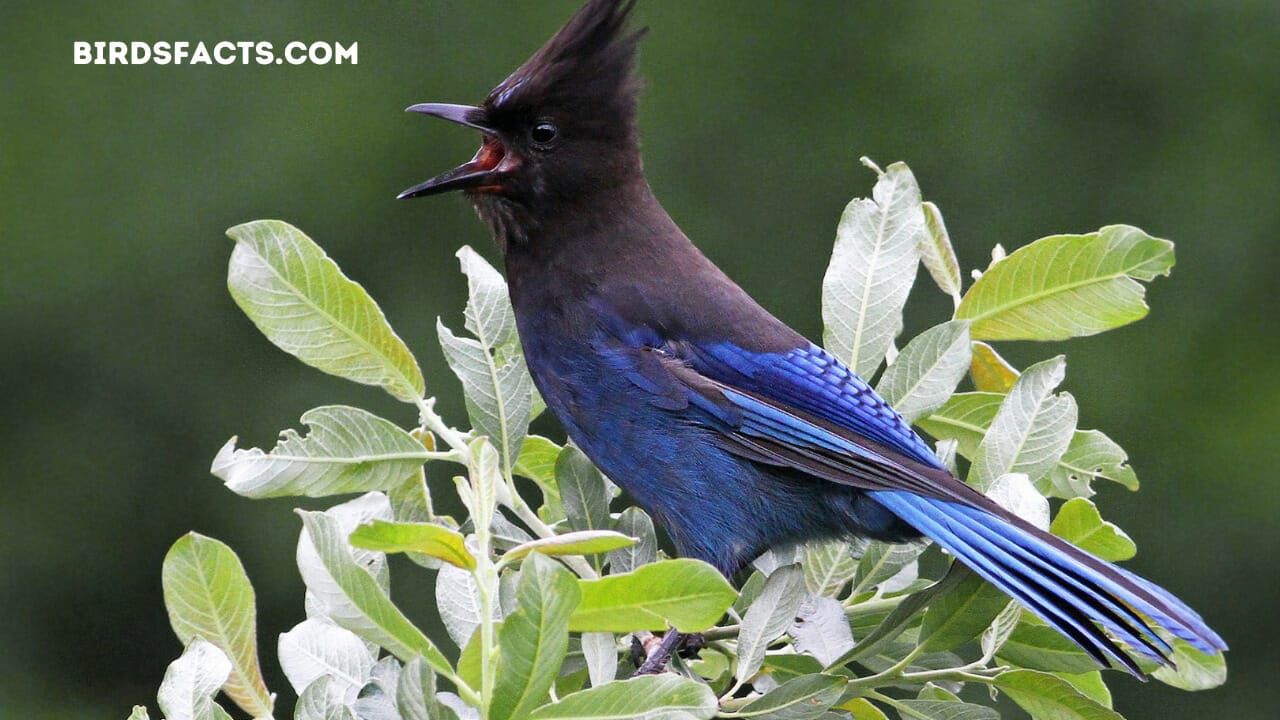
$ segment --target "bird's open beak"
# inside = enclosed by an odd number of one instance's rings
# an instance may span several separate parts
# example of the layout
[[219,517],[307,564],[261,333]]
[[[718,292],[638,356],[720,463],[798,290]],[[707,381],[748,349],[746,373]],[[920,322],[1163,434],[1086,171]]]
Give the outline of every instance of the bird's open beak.
[[469,190],[479,192],[500,192],[503,188],[504,176],[516,167],[515,157],[510,157],[494,131],[484,124],[484,111],[478,107],[438,103],[424,103],[411,106],[406,111],[434,116],[480,130],[484,133],[484,140],[476,155],[468,162],[408,189],[398,195],[397,199],[402,199],[432,195],[455,190]]

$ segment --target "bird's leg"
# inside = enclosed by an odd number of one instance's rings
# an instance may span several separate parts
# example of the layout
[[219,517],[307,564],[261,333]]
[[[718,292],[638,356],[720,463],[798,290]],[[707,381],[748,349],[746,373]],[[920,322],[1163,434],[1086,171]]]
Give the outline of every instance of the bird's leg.
[[656,649],[651,652],[636,672],[636,676],[657,674],[663,672],[668,662],[677,648],[689,638],[688,634],[681,633],[671,627],[663,637],[661,642]]

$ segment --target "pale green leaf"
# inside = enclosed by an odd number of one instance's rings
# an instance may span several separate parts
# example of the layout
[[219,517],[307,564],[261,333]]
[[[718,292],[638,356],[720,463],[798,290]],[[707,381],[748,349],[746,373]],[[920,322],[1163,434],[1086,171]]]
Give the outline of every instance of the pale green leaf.
[[1067,393],[1052,394],[1065,375],[1065,360],[1060,356],[1028,367],[1004,399],[985,436],[977,448],[969,474],[969,483],[983,491],[999,476],[1006,473],[1024,473],[1034,482],[1052,469],[1060,460],[1070,441],[1075,429],[1077,410],[1074,399]]
[[787,631],[792,639],[792,646],[795,651],[812,657],[819,661],[825,669],[854,647],[854,638],[843,605],[835,599],[806,593],[795,614],[794,621]]
[[868,543],[857,565],[852,594],[856,595],[879,586],[892,578],[917,559],[929,545],[929,540],[922,540],[899,543],[892,543],[872,540]]
[[912,422],[937,410],[950,398],[958,384],[970,367],[971,351],[967,323],[963,321],[951,321],[932,327],[911,340],[884,373],[876,388],[877,392],[906,419]]
[[704,684],[672,674],[661,674],[616,681],[567,695],[558,702],[540,707],[531,714],[531,720],[705,720],[713,717],[718,709],[715,694]]
[[1003,508],[1040,529],[1047,530],[1050,524],[1050,511],[1047,499],[1040,494],[1024,473],[1006,473],[995,479],[986,490],[985,494]]
[[1116,561],[1129,559],[1136,554],[1136,546],[1126,533],[1117,526],[1102,519],[1095,505],[1090,501],[1083,498],[1073,498],[1062,505],[1050,528],[1052,533],[1105,560]]
[[[580,645],[587,666],[589,678],[592,686],[598,686],[616,679],[618,667],[618,645],[614,634],[607,632],[587,632],[581,634]],[[703,650],[702,660],[712,657],[724,657],[716,653]]]
[[953,298],[957,305],[961,300],[962,278],[958,261],[942,216],[936,205],[930,201],[924,201],[922,205],[927,230],[921,240],[920,249],[921,261],[938,287]]
[[402,552],[415,552],[432,556],[466,570],[473,570],[476,565],[475,558],[466,547],[464,537],[455,530],[432,523],[389,522],[375,519],[371,524],[360,525],[349,538],[353,546],[362,549],[393,553]]
[[374,490],[388,491],[400,485],[430,457],[423,443],[389,421],[357,408],[344,406],[323,406],[307,411],[300,420],[312,430],[305,437],[290,429],[283,432],[277,445],[268,453],[258,449],[236,449],[236,437],[229,440],[215,457],[211,469],[233,492],[253,498],[288,496],[317,497]]
[[1091,482],[1096,479],[1106,479],[1120,484],[1130,490],[1138,490],[1139,482],[1134,471],[1127,463],[1128,457],[1122,448],[1099,430],[1077,430],[1058,464],[1039,484],[1042,490],[1054,497],[1087,497],[1093,494]]
[[324,675],[318,678],[300,693],[294,715],[295,720],[356,720],[356,715],[345,696],[345,692],[340,682],[331,676]]
[[973,320],[972,337],[985,340],[1054,340],[1090,335],[1130,323],[1146,316],[1145,289],[1139,280],[1149,281],[1158,275],[1167,275],[1175,262],[1172,242],[1152,237],[1132,226],[1114,225],[1086,235],[1061,235],[1042,238],[1016,251],[983,274],[967,292],[957,310],[956,318]]
[[769,644],[782,635],[792,623],[801,602],[804,598],[804,576],[799,565],[791,565],[776,569],[769,577],[756,600],[750,606],[742,620],[738,636],[738,660],[735,675],[740,679],[749,679],[759,671]]
[[231,227],[226,234],[236,242],[228,270],[228,289],[238,305],[271,342],[315,368],[360,383],[380,386],[399,399],[414,404],[425,392],[424,378],[411,352],[391,328],[379,307],[359,284],[347,278],[323,250],[297,228],[277,220],[261,220]]
[[131,713],[127,720],[150,720],[149,712],[145,706],[135,705],[132,709]]
[[375,659],[363,640],[351,632],[326,621],[312,618],[304,621],[279,637],[278,650],[279,663],[295,692],[300,694],[319,678],[327,674],[335,684],[334,690],[341,693],[345,702],[353,702],[373,670]]
[[442,705],[436,695],[436,674],[420,656],[406,664],[400,675],[396,695],[397,708],[402,720],[457,720],[457,715],[450,709]]
[[815,595],[835,597],[848,581],[857,573],[858,561],[853,552],[854,546],[844,539],[807,542],[803,547],[803,561],[806,589]]
[[1006,694],[1033,717],[1057,720],[1123,720],[1122,716],[1079,691],[1070,682],[1051,674],[1030,670],[1013,670],[997,675],[995,686]]
[[574,576],[552,560],[536,555],[525,560],[521,568],[516,612],[504,619],[498,638],[497,678],[489,710],[489,720],[524,719],[534,708],[546,702],[548,691],[559,672],[568,647],[569,619],[581,596]]
[[[483,617],[479,586],[475,577],[472,573],[452,565],[441,566],[436,579],[435,590],[437,610],[449,636],[459,648],[465,647],[482,621]],[[501,618],[500,608],[496,603],[493,608],[495,620]]]
[[823,282],[822,311],[825,329],[824,341],[825,347],[863,377],[871,377],[902,328],[902,309],[915,278],[921,245],[927,235],[919,188],[908,167],[902,163],[894,163],[877,179],[872,199],[858,198],[848,204],[840,220],[832,256]]
[[608,490],[603,476],[582,451],[573,446],[566,446],[560,454],[556,462],[556,475],[562,503],[570,527],[578,531],[606,529],[610,526]]
[[608,576],[594,580],[579,580],[583,597],[570,622],[571,629],[578,632],[593,631],[628,632],[644,629],[661,630],[669,624],[681,632],[699,632],[713,626],[732,604],[737,594],[721,574],[711,566],[701,561],[684,558],[661,561],[643,566],[630,573]]
[[437,672],[452,672],[448,662],[435,646],[391,601],[386,589],[364,564],[357,562],[347,538],[359,522],[372,517],[355,517],[340,523],[340,518],[332,510],[325,512],[298,511],[303,520],[305,531],[298,550],[300,572],[308,588],[330,612],[329,616],[335,623],[384,648],[406,662],[421,654]]
[[933,651],[950,650],[978,637],[987,629],[1008,604],[1009,597],[972,572],[966,572],[956,587],[936,598],[925,612],[920,632],[919,645],[926,650]]
[[750,702],[739,711],[739,716],[766,718],[770,720],[805,720],[819,717],[839,699],[847,683],[844,677],[820,674],[811,674],[790,679],[761,697]]
[[1020,374],[1010,363],[1002,357],[987,343],[974,341],[972,345],[972,359],[970,373],[975,389],[981,392],[1005,394],[1014,386]]
[[981,646],[984,657],[994,657],[998,651],[1008,639],[1017,626],[1022,614],[1022,607],[1016,603],[1009,603],[998,615],[981,637]]
[[477,434],[487,436],[497,450],[504,470],[513,470],[532,416],[532,383],[522,355],[513,352],[500,362],[493,348],[478,340],[457,336],[438,319],[437,330],[442,349],[450,367],[462,384],[469,417]]
[[656,561],[658,545],[654,525],[649,516],[642,510],[636,507],[628,507],[619,515],[616,526],[617,530],[623,534],[637,539],[634,544],[609,552],[608,559],[611,573],[616,574],[631,572],[639,567]]
[[[211,643],[197,637],[188,644],[182,655],[168,666],[157,695],[157,701],[162,712],[168,720],[230,720],[230,716],[214,701],[214,697],[232,673],[232,663],[223,651]],[[264,715],[270,715],[269,707]]]
[[258,659],[254,590],[238,557],[228,546],[217,540],[191,532],[179,539],[170,549],[163,562],[162,579],[165,603],[174,632],[185,646],[198,637],[217,647],[231,662],[225,692],[238,705],[255,717],[269,716],[275,700],[264,684]]
[[503,555],[503,560],[507,562],[518,560],[534,552],[548,556],[571,555],[582,555],[607,552],[634,545],[638,539],[610,530],[591,530],[570,532],[550,537],[536,539],[514,547]]
[[1176,639],[1172,642],[1174,649],[1172,660],[1177,669],[1167,665],[1159,668],[1152,673],[1154,677],[1165,684],[1185,690],[1202,690],[1214,688],[1223,684],[1228,679],[1224,653],[1207,654],[1197,650],[1181,639]]

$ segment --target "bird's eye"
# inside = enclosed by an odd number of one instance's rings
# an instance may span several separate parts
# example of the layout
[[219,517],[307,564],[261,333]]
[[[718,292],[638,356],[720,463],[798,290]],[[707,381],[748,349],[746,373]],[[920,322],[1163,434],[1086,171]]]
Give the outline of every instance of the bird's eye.
[[530,132],[530,138],[536,145],[546,146],[555,141],[558,136],[558,129],[554,124],[547,122],[540,122],[533,127]]

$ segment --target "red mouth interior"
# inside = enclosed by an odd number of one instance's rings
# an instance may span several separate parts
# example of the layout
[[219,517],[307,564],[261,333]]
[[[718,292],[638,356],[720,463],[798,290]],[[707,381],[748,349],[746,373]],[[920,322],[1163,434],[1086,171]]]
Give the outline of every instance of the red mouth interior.
[[505,150],[500,141],[494,136],[486,135],[481,147],[472,163],[478,170],[489,171],[497,167],[505,155]]

